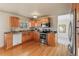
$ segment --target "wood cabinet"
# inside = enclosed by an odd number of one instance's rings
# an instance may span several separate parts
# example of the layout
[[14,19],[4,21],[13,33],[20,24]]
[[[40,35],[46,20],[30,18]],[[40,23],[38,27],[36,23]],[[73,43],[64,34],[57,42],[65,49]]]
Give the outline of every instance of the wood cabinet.
[[22,43],[27,42],[25,41],[30,41],[31,40],[30,37],[30,33],[25,31],[23,32],[22,33]]
[[41,19],[40,17],[41,24],[44,23],[48,23],[49,21],[48,17],[42,17]]
[[29,32],[30,40],[34,40],[34,31],[31,31]]
[[40,36],[39,32],[35,31],[34,32],[33,36],[34,34],[34,41],[39,42],[40,42]]
[[72,10],[76,12],[75,14],[76,18],[75,20],[76,22],[76,44],[79,49],[79,36],[78,38],[79,34],[79,3],[75,3],[73,4],[72,5]]
[[76,14],[76,33],[79,33],[79,4],[77,4],[79,3],[75,4]]
[[36,21],[36,19],[32,20],[32,18],[29,22],[30,24],[30,27],[34,27],[41,26],[41,24],[45,23],[49,23],[49,17],[42,17],[38,18]]
[[5,48],[8,49],[12,47],[13,45],[12,40],[13,42],[12,37],[13,39],[13,34],[11,33],[6,33],[5,36]]
[[16,28],[17,27],[20,25],[19,18],[14,16],[11,16],[10,19],[10,27]]
[[76,14],[77,18],[76,16],[77,19],[76,20],[79,24],[79,4],[76,4],[76,12],[77,16]]
[[35,20],[30,20],[29,23],[30,23],[30,27],[35,27],[35,22],[36,24]]
[[55,33],[48,33],[47,35],[48,45],[53,46],[55,46],[56,45],[55,40]]
[[79,47],[79,28],[77,28],[76,31],[76,35],[77,43],[77,47]]
[[72,10],[75,11],[75,21],[76,29],[75,27],[76,31],[76,35],[75,33],[76,37],[76,55],[78,55],[77,51],[78,53],[79,43],[79,3],[73,3],[72,6]]

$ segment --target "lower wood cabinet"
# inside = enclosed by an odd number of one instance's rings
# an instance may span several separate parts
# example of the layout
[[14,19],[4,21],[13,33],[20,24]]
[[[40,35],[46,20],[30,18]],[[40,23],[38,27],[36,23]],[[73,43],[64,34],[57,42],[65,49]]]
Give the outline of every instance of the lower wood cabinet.
[[13,45],[12,40],[13,42],[13,35],[10,31],[10,33],[6,33],[4,39],[5,37],[5,43],[4,44],[6,49],[8,49],[12,47]]
[[34,40],[34,31],[31,31],[30,30],[29,35],[30,40]]
[[29,36],[28,32],[22,32],[22,43],[23,43],[29,40]]
[[55,40],[55,33],[48,33],[47,36],[48,41],[48,45],[53,46],[55,46],[56,45]]
[[33,36],[34,34],[34,41],[40,42],[40,33],[36,31],[35,30]]
[[76,34],[77,46],[79,49],[79,42],[78,44],[79,40],[79,28],[76,28]]

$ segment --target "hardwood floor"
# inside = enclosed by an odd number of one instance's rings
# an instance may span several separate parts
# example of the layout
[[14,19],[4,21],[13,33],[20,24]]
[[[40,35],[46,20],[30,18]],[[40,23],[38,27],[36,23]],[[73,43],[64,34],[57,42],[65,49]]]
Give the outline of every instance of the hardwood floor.
[[37,42],[31,41],[32,42],[27,42],[23,44],[12,48],[7,50],[3,48],[0,49],[0,55],[3,56],[67,56],[68,55],[68,51],[66,47],[67,46],[59,45],[58,45],[55,47],[50,46],[46,45],[41,45],[41,44]]

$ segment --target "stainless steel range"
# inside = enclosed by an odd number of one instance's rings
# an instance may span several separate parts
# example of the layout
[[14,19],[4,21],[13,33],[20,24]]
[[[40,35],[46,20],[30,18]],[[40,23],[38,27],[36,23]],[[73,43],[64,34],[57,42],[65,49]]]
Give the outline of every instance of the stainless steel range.
[[47,35],[46,34],[48,33],[40,33],[40,43],[45,44],[47,44]]
[[40,30],[40,43],[44,44],[48,44],[47,41],[47,35],[50,31],[50,28],[40,28],[39,32]]

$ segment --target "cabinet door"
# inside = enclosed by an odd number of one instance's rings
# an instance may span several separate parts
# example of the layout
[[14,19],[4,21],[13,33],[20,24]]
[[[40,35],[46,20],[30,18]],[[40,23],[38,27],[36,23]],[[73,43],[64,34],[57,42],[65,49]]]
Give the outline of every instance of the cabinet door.
[[30,27],[35,27],[35,21],[34,20],[30,20],[29,23],[30,23]]
[[11,48],[13,45],[12,40],[13,42],[13,34],[12,33],[9,33],[5,34],[5,45],[6,49]]
[[30,40],[34,40],[34,33],[35,32],[32,31],[28,32],[29,41]]
[[26,32],[22,32],[22,42],[26,42],[27,36],[26,37]]
[[79,23],[79,4],[76,4],[76,8],[77,12],[76,10],[77,14],[77,20]]
[[77,26],[76,31],[76,35],[77,47],[79,47],[79,4],[77,2],[76,7],[76,28]]
[[76,3],[72,3],[72,10],[75,10],[76,6]]
[[77,28],[76,31],[76,37],[77,43],[77,47],[79,47],[79,28]]
[[34,41],[35,41],[39,42],[40,40],[40,36],[39,32],[34,32]]
[[22,42],[30,41],[32,37],[31,36],[30,32],[22,32]]
[[79,4],[76,4],[76,17],[77,15],[76,20],[76,27],[79,27]]
[[49,21],[48,17],[45,17],[40,19],[41,21],[41,23],[48,23]]
[[48,45],[55,46],[56,42],[55,44],[55,34],[53,33],[48,33],[47,37],[48,41]]
[[11,16],[10,19],[10,23],[11,27],[18,27],[20,25],[19,18],[17,17]]

